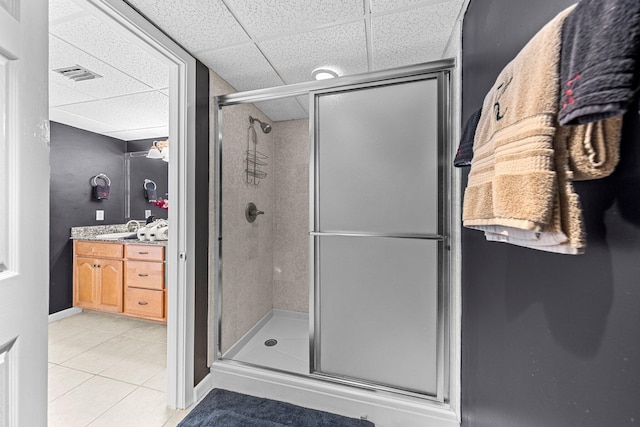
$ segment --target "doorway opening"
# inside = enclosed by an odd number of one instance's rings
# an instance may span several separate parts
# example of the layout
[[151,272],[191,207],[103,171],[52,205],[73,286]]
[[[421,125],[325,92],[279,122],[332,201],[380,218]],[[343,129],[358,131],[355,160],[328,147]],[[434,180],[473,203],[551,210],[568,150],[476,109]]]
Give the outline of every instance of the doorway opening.
[[[54,106],[58,111],[52,115],[51,120],[78,126],[81,114],[94,113],[94,117],[85,118],[85,122],[92,122],[91,134],[128,141],[125,145],[148,147],[155,141],[170,141],[171,148],[166,179],[167,185],[155,199],[171,200],[171,209],[166,212],[170,228],[164,248],[164,278],[166,298],[159,306],[166,320],[166,394],[164,400],[168,407],[185,408],[194,401],[193,367],[193,320],[194,268],[186,262],[187,255],[194,252],[193,225],[194,206],[193,193],[195,154],[195,112],[186,107],[195,103],[195,59],[121,0],[91,0],[82,2],[51,0],[51,22],[52,46],[64,54],[105,70],[105,75],[83,64],[76,64],[99,75],[85,81],[74,82],[76,91],[64,90],[70,86],[58,82],[52,86],[52,92],[59,91],[63,101]],[[133,212],[133,198],[142,197],[154,186],[130,181],[129,216],[121,210],[122,223],[132,219],[145,223],[146,212]],[[124,246],[122,257],[123,269],[129,261],[143,263],[152,261],[127,257],[126,249],[129,242],[119,241],[110,244]],[[110,211],[94,207],[96,218],[107,218]],[[142,298],[135,302],[144,315],[149,302]],[[109,314],[106,323],[127,323],[120,317]],[[128,121],[126,129],[116,129],[116,120]],[[117,102],[124,98],[128,107],[117,109]],[[98,97],[99,88],[109,92],[111,96]],[[165,115],[166,125],[158,124],[157,116]],[[54,313],[49,320],[60,319],[67,314]],[[107,60],[94,52],[110,51]],[[127,116],[127,109],[138,108],[137,114]],[[137,289],[151,295],[152,290],[136,285]],[[124,177],[122,177],[121,197],[125,193]],[[88,314],[96,318],[106,316],[93,312]],[[94,118],[101,112],[107,112],[98,121]],[[136,117],[142,122],[137,128],[133,122]],[[151,105],[152,110],[145,113],[144,105]],[[80,84],[88,82],[84,90],[78,90]],[[77,36],[74,44],[65,38]],[[148,198],[143,201],[153,211]],[[101,31],[92,32],[92,26],[98,27]],[[123,158],[127,156],[127,149],[121,151]],[[90,84],[95,92],[86,89]],[[141,278],[148,273],[138,272]],[[158,317],[157,312],[147,318]],[[140,61],[142,55],[149,60]],[[149,162],[162,162],[144,158]],[[113,38],[107,41],[105,34]]]

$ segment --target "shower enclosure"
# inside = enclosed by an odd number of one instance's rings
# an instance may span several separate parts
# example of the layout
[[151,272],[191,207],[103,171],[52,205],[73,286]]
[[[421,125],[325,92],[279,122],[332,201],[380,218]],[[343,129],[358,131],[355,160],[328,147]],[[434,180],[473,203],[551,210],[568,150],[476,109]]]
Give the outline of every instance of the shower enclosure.
[[[449,181],[450,73],[452,60],[411,67],[217,97],[217,258],[215,358],[219,362],[252,367],[383,392],[443,401],[448,399],[449,253]],[[259,184],[247,178],[248,158],[261,159]]]

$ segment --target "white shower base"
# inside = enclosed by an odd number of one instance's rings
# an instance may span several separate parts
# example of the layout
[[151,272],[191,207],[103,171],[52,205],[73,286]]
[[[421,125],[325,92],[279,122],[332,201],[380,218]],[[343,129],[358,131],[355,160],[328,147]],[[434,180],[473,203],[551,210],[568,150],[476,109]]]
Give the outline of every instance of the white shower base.
[[[353,418],[366,417],[380,427],[460,427],[459,416],[454,408],[449,405],[417,398],[367,390],[319,380],[309,376],[309,327],[307,314],[273,309],[217,361],[211,367],[212,374],[198,386],[202,388],[198,395],[204,395],[211,388],[220,388],[261,397],[271,398],[310,408],[331,412]],[[278,339],[278,344],[272,347],[265,346],[264,342],[269,339]],[[244,362],[254,366],[226,363],[230,360]],[[260,368],[276,369],[280,372]]]
[[[224,354],[223,358],[252,364],[274,369],[305,375],[309,375],[309,329],[308,314],[274,309],[259,322],[228,351]],[[273,346],[266,346],[264,342],[271,339],[277,340],[277,344]]]

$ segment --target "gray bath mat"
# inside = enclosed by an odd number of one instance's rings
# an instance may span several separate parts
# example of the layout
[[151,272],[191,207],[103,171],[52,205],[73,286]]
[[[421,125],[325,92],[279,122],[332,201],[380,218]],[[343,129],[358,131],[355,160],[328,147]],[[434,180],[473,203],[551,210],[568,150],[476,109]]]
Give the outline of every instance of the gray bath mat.
[[373,423],[364,420],[349,418],[326,412],[309,409],[287,403],[242,394],[220,389],[214,389],[196,406],[177,427],[280,427],[284,426],[301,427],[374,427]]

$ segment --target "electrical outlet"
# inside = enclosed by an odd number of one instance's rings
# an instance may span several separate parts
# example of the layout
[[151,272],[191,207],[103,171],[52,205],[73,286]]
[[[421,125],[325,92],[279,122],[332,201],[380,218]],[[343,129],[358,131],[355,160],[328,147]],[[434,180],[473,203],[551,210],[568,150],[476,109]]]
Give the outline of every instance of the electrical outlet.
[[104,219],[104,210],[96,210],[96,220],[99,221],[103,221]]
[[145,219],[149,217],[150,215],[151,217],[151,210],[145,210]]

